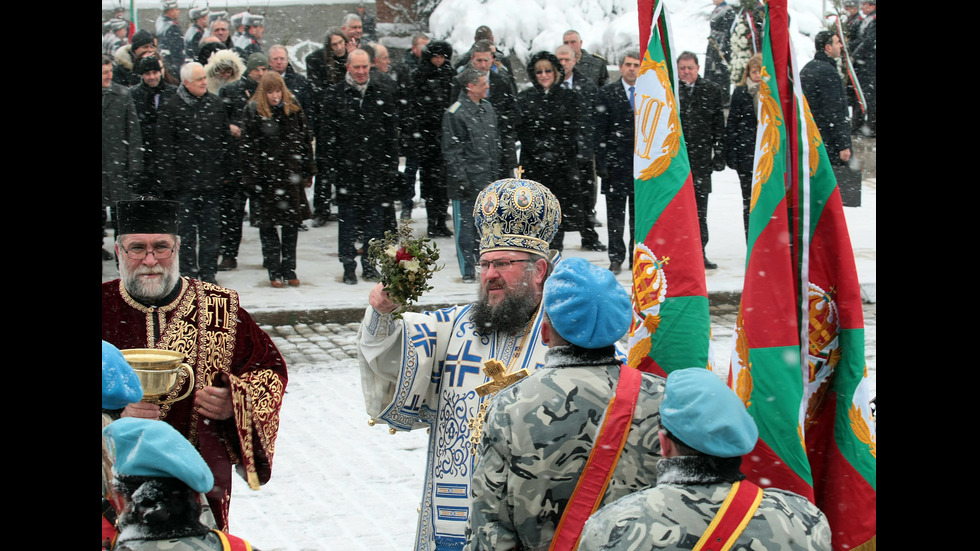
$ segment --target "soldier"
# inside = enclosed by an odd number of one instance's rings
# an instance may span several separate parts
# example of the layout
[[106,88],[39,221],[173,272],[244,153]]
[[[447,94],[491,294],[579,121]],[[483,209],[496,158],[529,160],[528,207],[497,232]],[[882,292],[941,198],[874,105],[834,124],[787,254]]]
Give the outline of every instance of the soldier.
[[[475,263],[479,243],[473,217],[475,203],[477,196],[493,179],[499,171],[501,153],[497,114],[494,107],[485,97],[488,86],[485,73],[468,66],[457,79],[466,89],[460,93],[457,100],[443,115],[442,153],[445,159],[448,174],[447,197],[452,200],[458,262],[464,282],[476,282]],[[444,221],[440,220],[433,226],[430,219],[429,236],[436,227],[444,228]]]
[[162,5],[162,13],[156,21],[155,26],[156,37],[159,41],[159,53],[164,62],[167,73],[177,75],[184,61],[185,53],[184,39],[177,21],[180,13],[177,0],[163,0]]
[[592,79],[595,84],[601,88],[608,82],[608,72],[605,58],[595,54],[591,54],[582,48],[582,41],[578,32],[574,30],[567,30],[563,36],[563,44],[572,47],[576,54],[576,59],[580,72],[586,77]]
[[103,436],[115,460],[113,467],[113,485],[125,508],[119,517],[119,535],[111,548],[117,550],[160,550],[180,548],[201,550],[242,549],[251,548],[246,540],[209,528],[200,522],[201,506],[198,496],[214,487],[214,479],[207,464],[190,442],[166,422],[153,420],[126,418],[114,422],[103,430]]
[[189,17],[191,22],[184,36],[185,54],[186,58],[192,59],[196,56],[199,45],[208,28],[209,9],[206,6],[201,8],[193,8],[189,10]]
[[663,458],[658,465],[658,481],[656,487],[645,489],[604,507],[592,516],[586,524],[579,546],[581,551],[604,549],[693,549],[718,542],[718,549],[726,542],[733,549],[830,550],[831,533],[826,518],[813,504],[795,493],[774,488],[762,489],[747,480],[740,470],[742,456],[753,450],[758,439],[758,429],[739,398],[713,372],[698,368],[676,370],[668,376],[660,414],[659,444]]
[[235,47],[243,58],[247,60],[251,54],[263,52],[261,41],[264,31],[264,16],[246,13],[243,17],[244,32],[234,42]]
[[[470,546],[481,549],[540,549],[576,539],[587,517],[600,503],[608,503],[656,483],[655,468],[660,455],[656,444],[651,449],[648,438],[659,426],[659,406],[663,397],[664,379],[626,366],[617,357],[615,343],[627,332],[632,318],[630,298],[613,274],[581,258],[567,258],[558,264],[544,286],[543,303],[545,314],[541,332],[542,340],[548,346],[545,367],[519,383],[503,389],[495,397],[487,413],[473,479],[473,513],[470,525]],[[591,494],[575,488],[603,488]],[[602,468],[588,469],[587,464]],[[577,514],[584,507],[586,514]]]

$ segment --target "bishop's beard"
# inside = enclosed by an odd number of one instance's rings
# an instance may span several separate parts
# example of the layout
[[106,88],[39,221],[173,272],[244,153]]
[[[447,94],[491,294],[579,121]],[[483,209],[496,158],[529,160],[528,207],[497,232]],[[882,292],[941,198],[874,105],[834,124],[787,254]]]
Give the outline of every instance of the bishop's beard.
[[525,329],[539,307],[530,282],[530,270],[520,284],[510,290],[501,302],[494,307],[489,304],[485,286],[481,288],[480,295],[477,301],[472,306],[472,318],[479,332],[488,332],[519,333]]

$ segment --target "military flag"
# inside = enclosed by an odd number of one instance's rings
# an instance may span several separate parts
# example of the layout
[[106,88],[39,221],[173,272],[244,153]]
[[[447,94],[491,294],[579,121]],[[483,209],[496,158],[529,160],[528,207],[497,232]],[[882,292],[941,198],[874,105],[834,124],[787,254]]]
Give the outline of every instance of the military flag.
[[761,435],[755,450],[746,456],[742,470],[757,484],[791,490],[812,500],[829,517],[835,549],[873,549],[876,544],[876,433],[870,413],[864,354],[863,314],[853,255],[840,197],[826,151],[802,93],[788,33],[787,0],[769,0],[763,44],[763,65],[745,281],[733,348],[730,382],[756,420]]
[[646,45],[632,102],[634,107],[634,178],[636,242],[633,259],[633,297],[634,319],[629,335],[629,366],[665,375],[676,369],[708,366],[710,324],[703,258],[692,177],[680,120],[678,100],[674,92],[677,86],[669,29],[668,15],[661,0],[638,0],[641,42]]

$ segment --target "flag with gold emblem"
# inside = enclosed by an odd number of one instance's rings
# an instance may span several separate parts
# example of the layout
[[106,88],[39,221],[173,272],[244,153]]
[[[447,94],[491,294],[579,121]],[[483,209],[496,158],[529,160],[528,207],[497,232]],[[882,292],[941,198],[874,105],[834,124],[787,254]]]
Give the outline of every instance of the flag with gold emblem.
[[865,366],[863,312],[855,264],[840,197],[827,154],[800,87],[792,85],[800,80],[789,39],[786,0],[769,0],[764,39],[759,115],[745,280],[733,347],[730,383],[758,424],[761,439],[743,462],[743,471],[757,484],[790,490],[813,500],[829,518],[835,549],[873,549],[876,544],[876,432],[869,408],[869,392]]
[[693,184],[679,113],[674,62],[670,43],[668,15],[661,0],[639,0],[640,33],[646,47],[636,83],[634,102],[634,177],[636,242],[633,259],[633,297],[634,321],[629,334],[629,365],[660,374],[667,374],[676,369],[708,366],[710,324],[703,258]]

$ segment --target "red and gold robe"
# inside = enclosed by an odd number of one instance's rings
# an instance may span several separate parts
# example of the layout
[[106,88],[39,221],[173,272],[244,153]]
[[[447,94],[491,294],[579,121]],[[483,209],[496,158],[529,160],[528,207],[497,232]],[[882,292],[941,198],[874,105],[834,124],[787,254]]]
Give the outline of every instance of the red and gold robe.
[[[181,278],[181,291],[171,303],[150,308],[134,300],[126,291],[119,279],[102,284],[102,339],[122,349],[137,348],[156,348],[183,352],[185,361],[195,370],[195,388],[200,389],[209,385],[224,386],[220,374],[228,374],[234,405],[234,418],[223,421],[215,421],[200,415],[193,406],[193,395],[174,403],[161,405],[161,417],[185,436],[199,451],[214,473],[215,486],[207,496],[219,528],[228,531],[227,517],[232,486],[231,473],[234,464],[253,490],[270,479],[281,405],[287,381],[285,362],[271,339],[239,305],[239,297],[235,291],[189,278]],[[186,390],[187,378],[182,373],[180,383],[169,397],[181,396]]]

